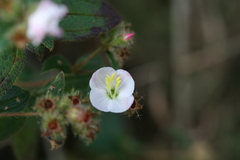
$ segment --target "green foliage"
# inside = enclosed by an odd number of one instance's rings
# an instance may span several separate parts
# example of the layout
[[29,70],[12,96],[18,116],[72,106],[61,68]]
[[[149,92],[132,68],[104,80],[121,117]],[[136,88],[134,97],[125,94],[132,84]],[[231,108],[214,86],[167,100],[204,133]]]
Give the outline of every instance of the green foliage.
[[7,118],[1,118],[0,121],[0,131],[1,129],[0,136],[0,141],[5,140],[3,139],[9,138],[9,137],[20,129],[24,122],[25,118],[23,118],[9,117]]
[[57,55],[53,55],[55,56],[52,56],[45,61],[43,65],[42,71],[47,71],[53,69],[57,69],[64,72],[65,73],[71,73],[71,67],[67,59],[62,56]]
[[43,44],[41,44],[41,45],[37,47],[32,45],[33,44],[27,44],[27,49],[36,54],[38,59],[41,60],[42,60],[42,59],[44,55],[44,48],[45,48]]
[[[92,108],[87,95],[89,92],[89,81],[94,71],[105,66],[102,59],[97,54],[109,49],[110,43],[101,43],[101,45],[96,51],[89,55],[83,56],[77,59],[75,66],[71,66],[68,60],[62,56],[53,56],[45,60],[41,71],[45,72],[54,69],[61,71],[52,82],[52,74],[41,74],[42,78],[38,78],[28,75],[32,71],[37,74],[35,71],[37,67],[30,65],[31,70],[24,70],[26,76],[16,83],[29,89],[29,91],[24,90],[19,87],[13,85],[15,81],[19,76],[25,63],[25,53],[23,50],[29,50],[36,54],[39,60],[42,60],[45,48],[52,52],[54,47],[54,38],[47,35],[39,46],[32,45],[26,34],[28,17],[35,8],[40,0],[22,0],[19,5],[15,5],[18,15],[12,7],[10,1],[6,1],[5,10],[13,12],[13,19],[8,20],[8,18],[0,19],[0,63],[1,67],[0,80],[0,141],[9,137],[15,133],[12,140],[13,151],[18,160],[29,159],[36,159],[34,150],[39,136],[37,133],[39,127],[36,123],[36,120],[45,120],[43,124],[44,135],[51,143],[53,149],[59,148],[53,145],[61,146],[66,137],[65,134],[66,129],[64,119],[68,112],[64,113],[64,107],[70,108],[73,107],[79,108],[79,106],[83,107],[81,111],[77,112],[77,120],[86,126],[89,125],[85,134],[86,138],[93,140],[95,135],[99,130],[99,121],[96,112],[92,113]],[[121,22],[121,17],[107,4],[100,0],[53,0],[55,3],[64,4],[68,7],[69,12],[60,23],[60,27],[64,30],[64,36],[57,40],[68,41],[73,41],[82,40],[106,32]],[[120,68],[112,53],[108,52],[107,56],[115,69]],[[40,116],[40,119],[28,119],[23,128],[19,130],[23,125],[25,118],[15,118],[22,116],[31,116],[29,115]],[[70,95],[73,91],[77,91],[76,94]],[[79,134],[85,131],[79,130]],[[123,136],[116,134],[118,138]],[[129,145],[125,141],[123,145]],[[93,117],[98,120],[92,121]],[[29,154],[30,149],[33,152]],[[113,139],[117,138],[113,136]]]
[[[80,68],[83,70],[90,70],[94,71],[104,66],[104,64],[100,56],[96,55],[98,56],[96,56],[89,61],[87,62],[89,63],[87,63]],[[86,56],[82,56],[76,61],[76,65],[79,64],[85,60],[88,56],[89,55],[84,55]]]
[[17,133],[13,135],[12,140],[12,148],[17,160],[36,159],[37,155],[37,145],[39,137],[39,132],[38,134],[39,129],[39,125],[37,125],[37,121],[39,121],[39,119],[37,118],[33,118],[29,119],[26,119],[26,121],[23,126]]
[[0,80],[0,94],[2,94],[6,92],[9,88],[11,88],[14,82],[20,73],[24,65],[25,55],[22,51],[17,50],[16,48],[11,48],[7,49],[0,54],[0,63],[1,67]]
[[[18,112],[22,111],[26,106],[28,102],[29,96],[29,92],[22,89],[16,86],[14,86],[5,94],[0,97],[0,111],[1,113]],[[0,131],[1,129],[0,136],[0,141],[5,139],[9,137],[13,134],[20,129],[25,119],[26,118],[20,118],[10,117],[8,118],[0,118]]]
[[48,94],[50,94],[54,96],[57,95],[62,95],[63,91],[64,93],[65,85],[65,77],[63,72],[62,72],[58,74],[55,79],[51,84],[49,87],[48,92]]
[[42,44],[51,51],[53,50],[54,46],[54,39],[51,37],[47,37],[43,40]]
[[4,23],[0,21],[0,52],[2,52],[5,48],[10,46],[10,45],[7,40],[5,35],[7,30],[9,29],[10,25],[11,24],[5,23]]
[[29,92],[20,88],[16,86],[14,86],[9,90],[4,95],[0,96],[0,111],[1,113],[8,112],[18,112],[20,111],[27,105],[29,97]]
[[121,20],[120,16],[107,4],[106,3],[99,0],[88,0],[90,1],[82,0],[77,1],[71,0],[63,0],[63,3],[68,6],[69,10],[68,14],[60,24],[60,26],[64,29],[65,33],[63,38],[60,39],[62,40],[69,41],[80,40],[85,39],[91,36],[95,36],[100,34],[101,33],[105,32],[119,23]]
[[115,69],[119,69],[120,67],[119,63],[114,56],[112,52],[108,51],[107,54],[108,59],[110,62],[111,66]]
[[82,94],[83,97],[85,97],[89,91],[90,89],[89,85],[89,81],[91,77],[91,74],[85,74],[83,75],[74,75],[66,76],[66,83],[65,90],[69,92],[74,88],[80,90]]

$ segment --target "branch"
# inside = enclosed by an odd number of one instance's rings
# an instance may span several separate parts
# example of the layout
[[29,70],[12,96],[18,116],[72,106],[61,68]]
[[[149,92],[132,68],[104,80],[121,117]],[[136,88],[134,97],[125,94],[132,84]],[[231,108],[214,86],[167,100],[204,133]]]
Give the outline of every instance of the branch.
[[73,67],[73,69],[72,69],[75,74],[77,72],[86,64],[99,53],[104,50],[105,47],[102,46],[98,48],[92,53],[87,57],[80,63]]
[[17,112],[15,113],[0,113],[0,118],[7,117],[23,117],[36,116],[40,116],[39,113],[33,112]]

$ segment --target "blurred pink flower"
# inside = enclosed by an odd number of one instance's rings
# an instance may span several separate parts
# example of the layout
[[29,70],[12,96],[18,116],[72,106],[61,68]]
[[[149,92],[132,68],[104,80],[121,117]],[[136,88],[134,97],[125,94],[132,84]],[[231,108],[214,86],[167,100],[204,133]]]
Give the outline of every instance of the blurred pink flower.
[[133,93],[135,85],[134,81],[130,74],[126,71],[121,69],[115,71],[113,68],[109,67],[104,67],[94,72],[90,80],[90,89],[91,87],[90,96],[90,100],[93,106],[99,110],[102,111],[107,112],[120,113],[125,111],[129,109],[131,106],[134,100]]
[[28,39],[30,39],[33,45],[38,46],[42,41],[46,35],[54,36],[55,37],[59,37],[61,36],[63,32],[61,28],[59,28],[59,21],[67,14],[68,10],[66,6],[64,5],[59,5],[55,3],[50,0],[41,0],[35,12],[30,15],[28,21],[28,27],[26,35],[27,35]]
[[134,34],[135,33],[128,33],[123,35],[123,40],[126,41],[127,41],[133,38]]

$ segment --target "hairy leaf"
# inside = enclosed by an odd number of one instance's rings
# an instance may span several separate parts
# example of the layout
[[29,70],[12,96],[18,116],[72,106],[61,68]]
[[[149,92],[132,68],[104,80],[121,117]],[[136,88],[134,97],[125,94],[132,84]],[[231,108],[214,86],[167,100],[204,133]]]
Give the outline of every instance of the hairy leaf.
[[78,75],[70,76],[66,76],[66,83],[65,90],[67,91],[71,91],[73,88],[77,90],[80,90],[84,98],[84,95],[85,97],[90,90],[89,83],[89,81],[90,79],[92,74],[86,74],[84,75]]
[[[12,112],[18,112],[23,110],[24,108],[28,103],[29,96],[29,92],[24,90],[16,86],[14,86],[5,94],[0,97],[0,111],[2,114]],[[8,117],[6,118],[0,118],[0,131],[1,129],[0,136],[0,141],[5,139],[9,137],[20,129],[25,119],[25,118]]]
[[27,105],[29,97],[29,92],[20,88],[16,86],[14,86],[9,90],[4,95],[0,96],[0,113],[9,112],[18,112],[20,111]]
[[121,18],[116,12],[116,11],[107,4],[104,2],[100,0],[77,0],[79,1],[71,0],[63,0],[63,3],[68,6],[69,12],[67,16],[61,21],[60,25],[64,30],[64,37],[59,40],[63,40],[68,41],[80,40],[85,39],[91,36],[95,36],[100,34],[100,33],[108,31],[108,30],[116,25],[121,22]]
[[38,59],[41,60],[42,60],[42,59],[44,55],[43,52],[44,54],[44,46],[42,43],[41,45],[37,47],[31,44],[27,44],[27,49],[36,54]]
[[63,91],[64,93],[65,85],[65,77],[63,72],[60,72],[56,77],[54,81],[53,81],[49,87],[48,92],[48,94],[55,95],[62,95]]
[[39,46],[35,46],[31,44],[32,43],[27,44],[27,49],[36,54],[38,59],[41,60],[42,60],[42,59],[44,55],[44,49],[45,47],[49,49],[49,51],[52,51],[54,47],[54,41],[52,37],[46,37]]
[[53,69],[57,69],[64,72],[65,73],[71,73],[71,67],[67,59],[62,56],[56,55],[55,55],[51,57],[46,60],[43,65],[42,71],[47,71]]
[[25,54],[21,51],[18,50],[14,48],[10,48],[8,49],[3,51],[0,55],[0,64],[1,68],[0,77],[0,94],[2,94],[6,92],[7,90],[11,88],[14,82],[20,73],[24,65],[25,58]]
[[51,51],[53,50],[54,46],[54,41],[52,37],[46,37],[42,42],[43,45]]

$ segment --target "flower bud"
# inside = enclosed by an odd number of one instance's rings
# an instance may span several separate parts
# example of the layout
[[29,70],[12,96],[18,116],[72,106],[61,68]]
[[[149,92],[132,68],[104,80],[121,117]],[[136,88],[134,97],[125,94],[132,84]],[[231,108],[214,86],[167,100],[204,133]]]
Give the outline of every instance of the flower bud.
[[118,63],[120,67],[123,66],[125,60],[126,60],[129,58],[130,54],[129,50],[133,43],[133,38],[135,34],[131,29],[130,31],[130,24],[127,24],[123,22],[124,23],[121,23],[113,29],[111,30],[103,37],[102,42],[103,44],[107,43],[106,44],[108,47],[108,54],[114,55],[113,56],[113,57]]
[[127,33],[122,35],[124,41],[128,41],[132,39],[134,35],[134,33]]
[[81,96],[79,92],[78,95],[74,96],[68,96],[68,97],[72,102],[72,104],[73,106],[77,105],[81,105]]
[[67,114],[67,118],[68,117],[70,121],[75,122],[79,122],[88,123],[92,117],[91,113],[87,111],[84,111],[82,108],[78,107],[71,107],[68,112]]
[[60,123],[55,119],[53,120],[48,123],[48,129],[52,131],[57,131],[61,130],[60,127]]
[[50,142],[51,146],[51,150],[54,150],[62,146],[63,145],[66,138],[66,126],[63,125],[62,122],[55,118],[48,120],[44,120],[46,121],[42,123],[43,131],[42,136],[44,136]]
[[54,100],[49,98],[44,98],[46,99],[42,99],[40,103],[35,106],[36,109],[40,108],[38,109],[43,109],[45,111],[50,111],[54,110],[56,106]]
[[134,93],[134,101],[130,108],[124,113],[129,117],[130,117],[134,115],[139,113],[137,112],[144,107],[138,102],[141,100],[141,96],[140,99],[138,93]]
[[60,122],[59,122],[55,119],[51,119],[53,120],[48,121],[46,125],[48,125],[43,128],[46,128],[46,131],[43,132],[42,136],[44,136],[44,137],[52,135],[54,133],[58,133],[56,132],[62,133],[62,131],[61,127]]

